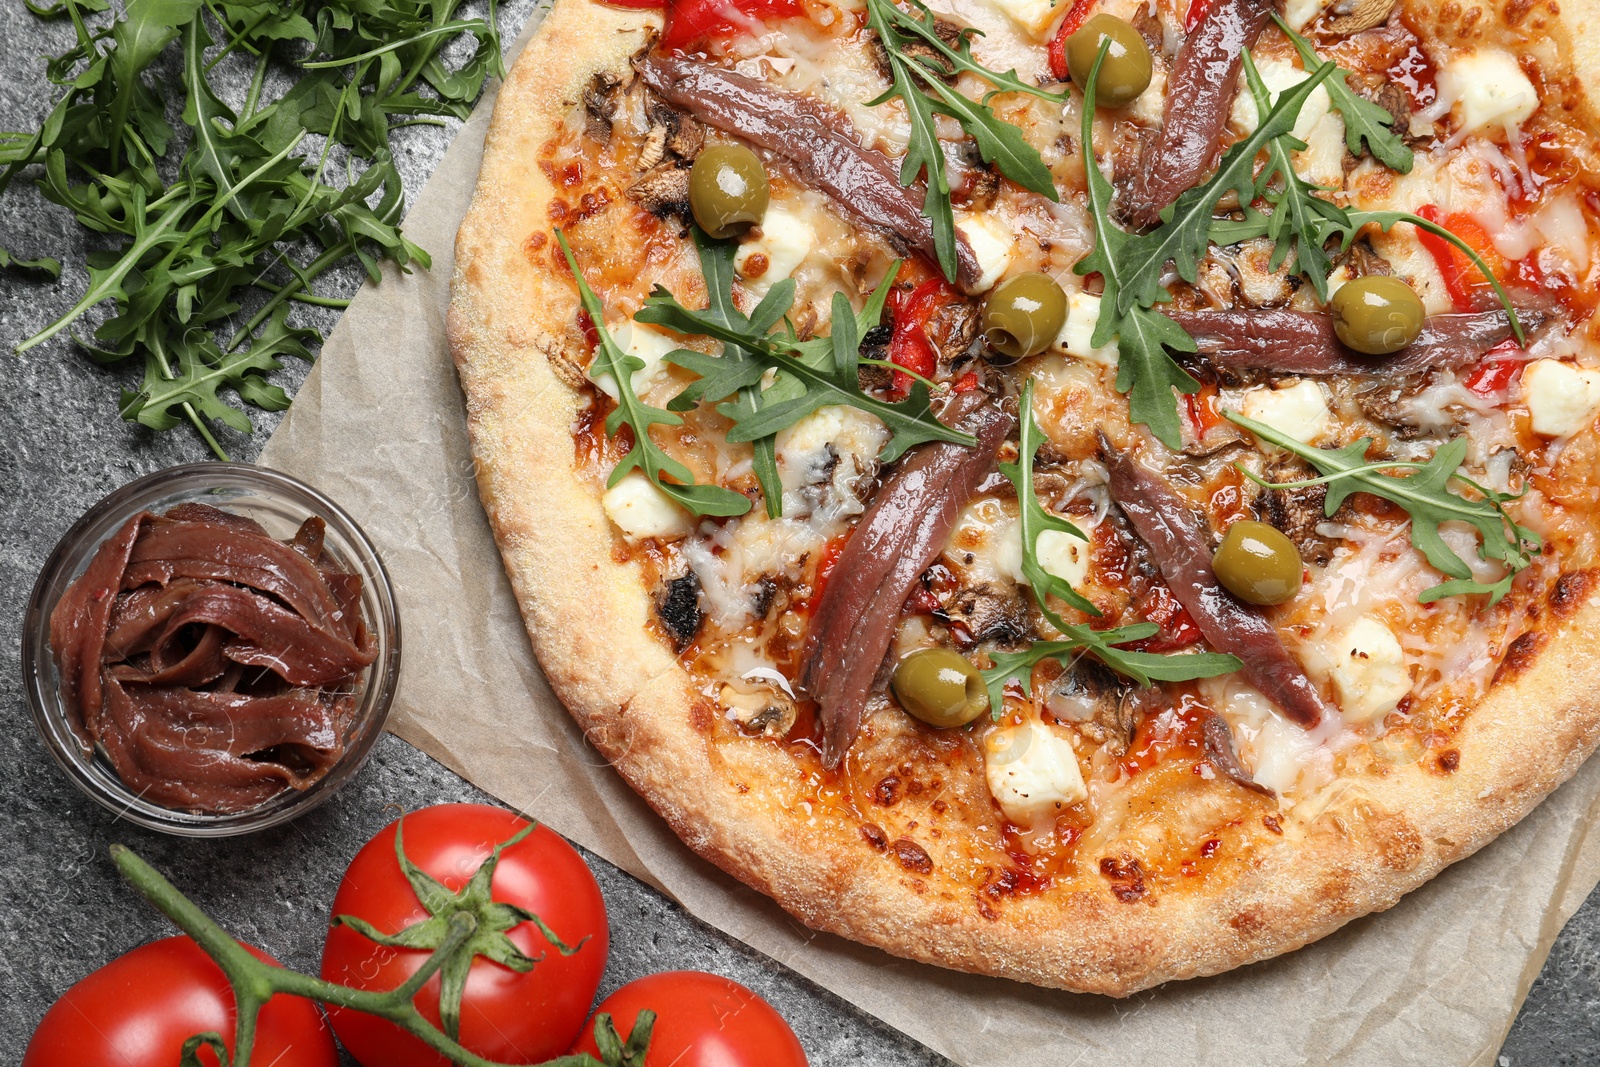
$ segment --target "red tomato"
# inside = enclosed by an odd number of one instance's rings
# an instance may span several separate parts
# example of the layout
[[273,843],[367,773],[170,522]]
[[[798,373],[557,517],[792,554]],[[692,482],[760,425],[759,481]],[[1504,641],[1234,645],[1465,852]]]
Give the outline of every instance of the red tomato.
[[[25,1052],[21,1067],[177,1067],[185,1040],[208,1030],[222,1035],[231,1058],[235,1018],[233,994],[220,968],[187,936],[174,936],[141,946],[108,963],[70,988],[44,1015]],[[313,1002],[280,993],[260,1010],[252,1063],[304,1067],[337,1067],[338,1057],[332,1034]],[[214,1052],[202,1047],[200,1062],[215,1067],[218,1061]],[[256,958],[277,965],[265,952],[245,946]]]
[[[745,987],[729,979],[701,972],[679,971],[654,974],[629,983],[604,1000],[595,1011],[610,1014],[619,1035],[625,1042],[640,1011],[647,1009],[658,1013],[646,1059],[646,1067],[808,1067],[804,1051],[787,1023],[769,1004]],[[591,1025],[571,1051],[599,1056]]]
[[770,20],[803,16],[805,12],[799,0],[666,0],[665,24],[660,46],[667,50],[685,51],[707,39],[723,39],[758,28],[760,24]]
[[[522,1064],[540,1063],[565,1051],[582,1025],[597,990],[609,947],[605,906],[596,882],[578,853],[556,834],[543,826],[502,853],[490,886],[493,900],[518,906],[538,916],[569,948],[583,942],[574,955],[564,956],[528,921],[511,928],[508,937],[525,955],[542,959],[524,975],[482,957],[473,960],[462,1000],[460,1042],[472,1052],[495,1061]],[[404,817],[404,850],[414,865],[457,893],[495,848],[528,825],[527,821],[507,810],[487,805],[453,804],[426,808]],[[395,824],[390,824],[363,847],[348,867],[333,903],[333,914],[359,917],[388,934],[429,918],[400,867],[395,852]],[[425,951],[384,947],[345,925],[329,928],[321,969],[323,978],[362,989],[389,990],[403,983],[429,955]],[[341,1042],[365,1067],[447,1067],[447,1061],[414,1038],[381,1019],[335,1008],[328,1015]],[[439,977],[433,977],[415,998],[422,1015],[438,1026]]]
[[1210,0],[1190,0],[1185,19],[1185,32],[1191,35],[1203,20],[1210,6]]

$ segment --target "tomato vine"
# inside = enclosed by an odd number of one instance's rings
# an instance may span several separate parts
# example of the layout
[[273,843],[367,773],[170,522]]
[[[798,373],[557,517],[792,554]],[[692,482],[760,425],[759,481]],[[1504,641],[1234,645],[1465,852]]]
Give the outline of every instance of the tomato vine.
[[[185,1046],[183,1067],[199,1063],[198,1051],[203,1045],[215,1051],[224,1067],[250,1067],[257,1019],[262,1008],[277,993],[303,997],[323,1004],[368,1014],[388,1021],[462,1067],[512,1067],[474,1054],[427,1020],[412,1000],[432,977],[465,955],[470,961],[474,940],[480,937],[480,922],[471,910],[454,910],[443,923],[442,937],[424,963],[401,985],[383,992],[358,989],[269,964],[256,958],[163,876],[125,845],[112,845],[111,858],[126,881],[196,943],[220,967],[236,999],[235,1055],[229,1062],[220,1034],[195,1034]],[[653,1012],[641,1012],[626,1043],[617,1035],[608,1015],[597,1016],[603,1060],[583,1052],[560,1056],[546,1062],[541,1067],[624,1067],[629,1062],[641,1062],[656,1018]]]

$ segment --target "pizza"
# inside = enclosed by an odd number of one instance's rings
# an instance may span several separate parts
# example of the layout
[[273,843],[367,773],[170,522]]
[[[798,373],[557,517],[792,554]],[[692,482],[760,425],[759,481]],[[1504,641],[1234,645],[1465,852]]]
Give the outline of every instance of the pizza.
[[542,669],[586,736],[692,849],[812,926],[915,960],[1049,986],[1117,995],[1286,953],[1396,900],[1514,824],[1583,762],[1600,736],[1600,349],[1593,315],[1600,265],[1593,3],[1398,0],[826,0],[672,0],[662,9],[559,0],[499,94],[474,201],[459,236],[448,338],[464,389],[480,492]]

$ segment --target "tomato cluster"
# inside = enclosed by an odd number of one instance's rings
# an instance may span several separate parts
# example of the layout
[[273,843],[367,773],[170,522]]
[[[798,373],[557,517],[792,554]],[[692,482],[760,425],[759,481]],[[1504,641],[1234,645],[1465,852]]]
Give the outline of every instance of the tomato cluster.
[[[606,909],[597,883],[577,852],[556,834],[495,806],[459,804],[426,808],[382,829],[353,858],[337,890],[322,959],[322,978],[353,989],[384,992],[404,984],[430,956],[430,948],[396,946],[396,936],[424,944],[426,923],[478,901],[484,938],[505,938],[511,947],[494,950],[534,962],[520,971],[481,954],[473,957],[464,977],[457,1028],[462,1047],[498,1063],[535,1064],[575,1051],[601,1058],[607,1033],[595,1034],[603,1013],[624,1042],[647,1009],[657,1015],[645,1067],[806,1067],[806,1056],[792,1031],[772,1007],[735,981],[698,972],[669,972],[645,977],[616,990],[589,1016],[610,949]],[[183,1061],[218,1067],[214,1040],[233,1058],[234,993],[220,967],[191,938],[179,936],[144,945],[107,964],[68,990],[44,1016],[29,1045],[21,1067],[176,1067]],[[448,1060],[390,1022],[346,1008],[331,1007],[326,1019],[311,1000],[279,993],[261,1009],[251,1062],[299,1067],[337,1067],[335,1037],[363,1067],[448,1067]],[[419,1012],[441,1030],[441,975],[436,973],[414,997]],[[487,894],[480,899],[473,876],[486,865]],[[264,952],[246,946],[259,960],[276,965]]]

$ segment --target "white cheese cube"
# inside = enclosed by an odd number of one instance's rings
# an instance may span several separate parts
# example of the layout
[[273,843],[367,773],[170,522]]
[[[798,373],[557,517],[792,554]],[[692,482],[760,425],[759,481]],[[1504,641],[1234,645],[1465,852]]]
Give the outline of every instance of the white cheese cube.
[[[1048,30],[1058,15],[1072,7],[1072,3],[1061,3],[1056,0],[991,0],[992,6],[1015,22],[1019,27],[1039,41],[1048,38]],[[1077,0],[1082,3],[1088,3],[1092,0]]]
[[1040,565],[1046,572],[1076,588],[1080,587],[1087,577],[1089,565],[1090,549],[1088,542],[1063,531],[1053,530],[1041,531],[1036,540],[1036,554]]
[[1250,390],[1245,394],[1242,406],[1243,414],[1305,444],[1314,444],[1327,435],[1331,427],[1331,414],[1321,386],[1311,380],[1303,380],[1283,388],[1258,387]]
[[776,204],[769,204],[759,228],[753,229],[735,252],[734,265],[745,285],[758,294],[764,294],[774,285],[791,276],[813,249],[816,238],[814,230],[804,219]]
[[1068,295],[1068,313],[1065,323],[1052,345],[1053,349],[1083,361],[1106,366],[1117,364],[1119,349],[1115,340],[1097,348],[1090,343],[1099,320],[1101,297],[1079,291]]
[[1086,799],[1087,792],[1074,750],[1069,740],[1039,720],[1030,720],[1019,726],[998,728],[985,739],[985,774],[991,793],[1008,819],[1021,827],[1031,826]]
[[1521,381],[1523,397],[1529,411],[1534,432],[1542,436],[1555,438],[1569,436],[1590,427],[1600,409],[1600,371],[1576,367],[1553,359],[1541,359],[1528,364],[1522,372]]
[[1287,721],[1275,713],[1269,713],[1253,739],[1254,760],[1250,775],[1255,782],[1272,790],[1281,796],[1293,790],[1304,768],[1316,758],[1317,744],[1304,728]]
[[[641,359],[645,365],[631,374],[630,380],[634,394],[642,396],[666,370],[663,359],[666,354],[682,346],[665,334],[646,325],[628,320],[610,330],[613,341],[625,354]],[[609,372],[594,377],[597,388],[613,399],[618,399],[617,384]]]
[[607,515],[614,524],[630,537],[675,540],[686,536],[693,529],[691,516],[659,489],[642,473],[636,470],[626,475],[603,495],[602,504]]
[[1324,641],[1322,650],[1330,665],[1328,672],[1344,719],[1353,726],[1384,717],[1410,692],[1412,683],[1404,652],[1396,635],[1382,621],[1364,616],[1338,630]]
[[1460,129],[1466,132],[1478,132],[1490,127],[1509,129],[1530,117],[1539,104],[1538,92],[1523,71],[1514,55],[1501,49],[1485,48],[1468,53],[1449,61],[1438,70],[1436,77],[1438,91],[1444,99],[1453,99]]
[[980,277],[966,291],[973,295],[985,292],[996,284],[1009,266],[1015,238],[1006,222],[989,213],[969,213],[956,215],[956,226],[959,233],[965,237],[973,252],[980,269]]

